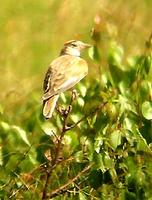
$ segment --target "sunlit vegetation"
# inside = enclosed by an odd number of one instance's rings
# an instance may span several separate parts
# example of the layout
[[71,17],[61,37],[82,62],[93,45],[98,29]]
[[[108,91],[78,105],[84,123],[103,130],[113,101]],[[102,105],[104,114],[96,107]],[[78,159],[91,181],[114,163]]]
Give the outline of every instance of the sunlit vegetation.
[[[152,196],[152,69],[152,4],[151,0],[117,1],[106,1],[76,0],[70,1],[32,0],[14,1],[6,0],[0,5],[0,42],[1,46],[0,61],[0,91],[0,199],[76,199],[85,200],[90,199],[117,200],[150,200]],[[89,64],[89,75],[75,86],[78,96],[74,99],[70,90],[61,95],[58,104],[67,114],[55,111],[51,120],[45,120],[42,115],[42,87],[44,75],[49,64],[58,54],[64,42],[73,39],[78,39],[93,45],[83,57]]]

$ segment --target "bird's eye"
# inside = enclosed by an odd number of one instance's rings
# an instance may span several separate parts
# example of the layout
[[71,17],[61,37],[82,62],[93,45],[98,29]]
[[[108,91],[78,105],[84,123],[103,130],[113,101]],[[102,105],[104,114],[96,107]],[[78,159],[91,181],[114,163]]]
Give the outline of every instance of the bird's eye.
[[72,44],[71,43],[72,47],[77,47],[77,45],[73,43]]

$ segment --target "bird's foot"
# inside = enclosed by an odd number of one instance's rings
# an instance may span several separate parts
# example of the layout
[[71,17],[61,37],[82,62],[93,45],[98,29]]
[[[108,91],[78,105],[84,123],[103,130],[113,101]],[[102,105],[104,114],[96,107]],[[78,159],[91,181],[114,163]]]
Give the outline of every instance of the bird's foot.
[[64,115],[64,110],[61,106],[57,105],[56,107],[56,111],[61,115]]
[[67,117],[67,116],[72,110],[72,106],[70,104],[64,111],[64,116]]
[[56,109],[59,114],[64,117],[68,117],[67,116],[72,110],[72,106],[70,105],[65,109],[61,108],[63,107],[57,106],[56,105]]

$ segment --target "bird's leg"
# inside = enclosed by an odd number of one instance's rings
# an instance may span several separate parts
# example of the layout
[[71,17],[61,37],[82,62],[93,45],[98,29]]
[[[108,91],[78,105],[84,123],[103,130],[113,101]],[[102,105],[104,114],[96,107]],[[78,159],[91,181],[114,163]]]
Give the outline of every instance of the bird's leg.
[[73,89],[72,92],[71,100],[70,105],[71,105],[73,101],[75,101],[78,97],[79,95],[76,89]]
[[64,109],[62,107],[58,105],[56,105],[56,111],[62,116],[66,118],[67,118],[68,114],[72,111],[72,105],[73,101],[75,101],[77,99],[78,95],[79,95],[75,89],[72,90],[72,91],[70,103],[68,107]]
[[64,111],[64,115],[67,116],[72,110],[72,105],[69,105]]
[[69,113],[72,111],[72,107],[70,104],[67,109],[66,107],[65,109],[58,105],[57,107],[56,105],[56,110],[61,116],[66,117],[68,114]]
[[64,120],[64,128],[63,129],[67,131],[68,129],[69,131],[71,127],[72,126],[68,124],[67,121],[69,114],[72,110],[72,105],[73,101],[75,101],[77,99],[78,95],[77,91],[75,90],[76,89],[72,90],[72,93],[70,103],[68,107],[64,110],[64,116],[63,114]]
[[64,114],[64,110],[61,106],[57,105],[56,106],[56,110],[59,114],[63,116]]
[[72,91],[71,98],[69,106],[65,109],[65,115],[68,115],[72,110],[72,105],[73,101],[75,101],[77,99],[78,95],[77,91],[74,89]]

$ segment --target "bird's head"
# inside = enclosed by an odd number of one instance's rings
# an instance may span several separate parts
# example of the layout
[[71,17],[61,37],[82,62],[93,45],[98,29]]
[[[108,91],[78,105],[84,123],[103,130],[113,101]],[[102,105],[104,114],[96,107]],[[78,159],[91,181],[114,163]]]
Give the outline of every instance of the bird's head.
[[82,50],[88,48],[92,47],[91,46],[91,45],[84,43],[80,41],[74,40],[69,40],[71,41],[67,41],[64,45],[63,49],[61,51],[60,55],[66,55],[66,54],[70,55],[77,56],[79,57]]

